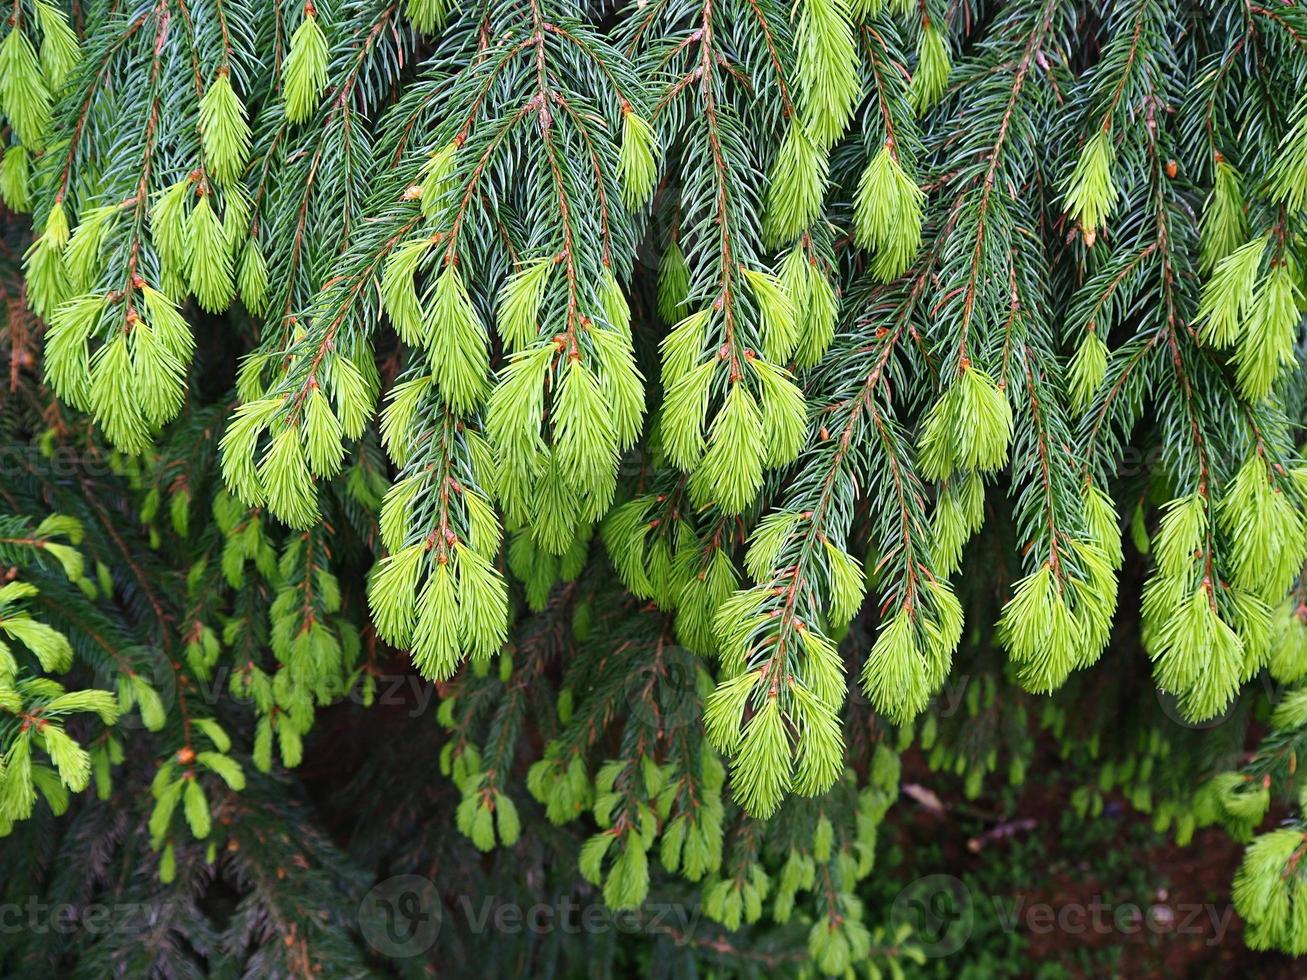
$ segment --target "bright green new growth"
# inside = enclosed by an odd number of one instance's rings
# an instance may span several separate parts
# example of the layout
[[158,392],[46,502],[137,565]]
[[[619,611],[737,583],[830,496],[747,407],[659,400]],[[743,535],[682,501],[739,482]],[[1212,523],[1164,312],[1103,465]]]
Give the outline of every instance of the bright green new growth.
[[188,209],[193,193],[190,178],[177,181],[156,195],[149,213],[150,236],[163,266],[178,279],[179,291],[185,291],[182,279],[190,261],[188,234]]
[[1307,952],[1307,879],[1302,868],[1302,858],[1307,849],[1307,839],[1301,830],[1285,826],[1257,837],[1249,847],[1234,880],[1233,895],[1236,909],[1249,925],[1248,944],[1255,949],[1281,949],[1297,956]]
[[696,362],[703,345],[706,332],[712,319],[712,311],[702,310],[687,316],[676,323],[661,341],[661,371],[664,388],[672,389],[697,366]]
[[10,210],[17,212],[30,210],[30,178],[31,164],[30,155],[25,146],[20,144],[7,147],[0,158],[0,198]]
[[127,321],[132,324],[133,362],[144,416],[151,426],[160,427],[173,418],[181,409],[185,398],[186,370],[194,353],[195,345],[191,331],[175,303],[167,296],[147,284],[140,287],[145,309],[133,322],[130,314]]
[[43,233],[33,241],[24,256],[24,272],[26,276],[29,302],[33,311],[39,316],[48,318],[62,301],[67,298],[68,288],[67,277],[63,259],[63,251],[68,239],[68,226],[61,201],[56,201],[51,207]]
[[[436,678],[448,676],[454,670],[460,658],[459,611],[455,574],[447,558],[435,565],[419,594],[414,615],[415,633],[410,645],[413,663],[424,676]],[[375,607],[378,601],[374,598],[370,600]]]
[[258,479],[260,486],[260,499],[265,499],[269,509],[291,527],[307,527],[319,520],[319,513],[304,445],[296,425],[286,425],[272,436],[258,466]]
[[923,23],[917,50],[918,62],[908,90],[909,99],[919,115],[927,112],[938,102],[947,89],[951,65],[948,43],[943,33],[927,18]]
[[1267,396],[1284,370],[1297,364],[1294,349],[1302,316],[1299,308],[1303,295],[1287,265],[1281,262],[1273,264],[1266,276],[1259,282],[1252,296],[1243,328],[1234,356],[1239,384],[1250,399],[1259,400]]
[[455,142],[450,142],[433,153],[424,164],[420,172],[421,180],[419,185],[421,206],[424,216],[433,217],[445,203],[445,198],[453,188],[451,172],[455,162],[458,146]]
[[29,148],[37,151],[43,147],[50,119],[51,97],[47,80],[38,62],[36,50],[23,31],[14,27],[0,43],[0,113],[8,119],[19,139]]
[[642,432],[645,409],[645,391],[644,380],[637,366],[628,326],[625,330],[602,330],[591,333],[598,361],[599,386],[611,417],[618,450],[623,451],[634,446]]
[[702,459],[696,464],[691,481],[691,490],[696,500],[702,504],[714,502],[727,513],[739,513],[752,503],[762,482],[763,466],[763,421],[756,398],[745,384],[737,382],[730,385],[721,410],[712,422]]
[[1085,518],[1091,540],[1112,569],[1120,569],[1124,561],[1124,552],[1119,519],[1116,506],[1111,498],[1097,486],[1086,487],[1084,498]]
[[984,518],[984,485],[980,474],[974,471],[964,476],[941,484],[937,497],[933,525],[935,544],[933,557],[937,571],[946,576],[957,570],[961,561],[964,547],[969,539],[982,525]]
[[606,495],[617,456],[617,434],[613,424],[613,417],[595,373],[578,357],[570,357],[563,370],[552,412],[557,460],[569,483],[582,492],[599,496]]
[[793,355],[795,363],[801,368],[813,367],[820,362],[834,339],[839,310],[839,299],[827,274],[821,266],[817,255],[810,255],[800,242],[792,248],[784,260],[780,275],[782,286],[790,298],[799,327],[799,336]]
[[876,276],[884,280],[894,279],[908,268],[920,247],[925,194],[903,170],[893,146],[887,142],[872,159],[860,178],[854,203],[854,228],[858,243],[874,253],[872,268]]
[[311,387],[311,392],[306,401],[302,425],[305,450],[310,470],[315,474],[328,477],[333,476],[340,470],[344,456],[342,441],[343,431],[321,387],[315,383]]
[[266,259],[257,241],[250,239],[242,251],[237,270],[236,284],[239,297],[247,310],[256,315],[262,315],[266,310],[268,298],[269,274]]
[[927,588],[935,615],[918,617],[904,609],[899,610],[881,630],[868,655],[862,671],[862,687],[875,707],[899,724],[905,724],[925,709],[929,700],[943,684],[951,669],[953,656],[962,631],[962,610],[952,592],[944,584],[936,583]]
[[266,500],[266,494],[258,476],[254,460],[259,438],[261,434],[281,408],[281,402],[273,397],[258,401],[246,402],[239,406],[222,439],[222,473],[226,484],[236,496],[249,506],[261,506]]
[[1051,561],[1016,584],[1014,596],[1004,609],[998,628],[1010,656],[1018,663],[1022,682],[1035,692],[1049,692],[1061,685],[1080,659],[1080,650],[1085,641],[1080,624],[1075,617],[1067,585],[1058,579]]
[[149,443],[147,424],[133,391],[133,358],[127,337],[121,333],[116,333],[92,355],[90,365],[91,379],[87,400],[89,410],[99,418],[109,439],[129,452],[142,452]]
[[282,66],[282,72],[287,119],[293,123],[304,122],[313,113],[328,79],[328,44],[311,4],[307,4],[303,18],[292,36],[289,51]]
[[760,310],[763,340],[763,356],[772,362],[783,363],[790,358],[799,340],[799,329],[791,296],[776,277],[756,270],[744,269],[744,275],[752,290]]
[[430,239],[414,239],[396,248],[387,259],[379,286],[382,304],[401,340],[412,346],[424,346],[427,341],[424,319],[416,287],[415,279],[419,265],[434,245]]
[[1263,464],[1254,457],[1245,463],[1217,506],[1217,523],[1230,538],[1232,584],[1217,584],[1212,580],[1211,522],[1207,497],[1199,492],[1170,502],[1153,545],[1159,571],[1149,582],[1144,593],[1145,640],[1154,661],[1158,685],[1176,696],[1185,715],[1199,722],[1224,712],[1241,683],[1256,673],[1266,658],[1270,639],[1270,608],[1260,595],[1277,596],[1288,584],[1283,569],[1306,555],[1300,516],[1291,509],[1287,515],[1274,495]]
[[544,413],[544,395],[545,377],[550,368],[553,351],[551,346],[541,345],[516,354],[501,371],[500,380],[490,397],[487,414],[487,433],[501,461],[502,479],[531,481],[541,469],[540,458],[547,450],[540,436],[541,419]]
[[622,132],[618,171],[622,186],[623,199],[630,208],[638,208],[644,205],[652,195],[656,185],[659,149],[656,137],[648,122],[630,108],[626,106],[623,111]]
[[1166,511],[1153,544],[1153,550],[1158,566],[1164,575],[1171,577],[1181,576],[1188,570],[1196,553],[1202,551],[1208,528],[1208,512],[1206,500],[1199,493],[1171,501],[1166,506]]
[[1119,196],[1119,190],[1113,179],[1112,168],[1116,157],[1110,129],[1104,128],[1095,133],[1086,143],[1068,182],[1066,193],[1066,208],[1068,215],[1084,229],[1087,241],[1092,242],[1092,236],[1104,226],[1107,218]]
[[763,429],[764,463],[770,467],[778,467],[792,461],[803,448],[807,430],[806,407],[802,392],[784,369],[775,368],[760,358],[746,358],[746,365],[759,382]]
[[459,273],[453,265],[448,265],[437,277],[430,308],[424,316],[424,332],[429,360],[439,393],[455,411],[467,412],[484,398],[488,386],[489,362],[487,332],[471,302]]
[[1275,602],[1289,589],[1307,559],[1307,531],[1300,508],[1291,497],[1294,488],[1282,484],[1261,458],[1253,454],[1244,463],[1226,489],[1217,506],[1218,522],[1230,541],[1229,566],[1235,586],[1261,596],[1268,602]]
[[685,257],[678,244],[673,242],[666,249],[660,259],[657,292],[658,314],[664,321],[671,323],[679,321],[685,314],[683,307],[688,297],[689,285],[689,271]]
[[[127,452],[140,452],[148,445],[155,432],[178,413],[185,399],[185,374],[195,347],[191,332],[172,300],[143,283],[138,294],[143,306],[128,309],[119,321],[116,311],[108,317],[110,302],[104,295],[87,294],[62,304],[53,317],[49,347],[48,377],[57,392],[72,404],[93,413],[101,422],[109,439]],[[106,339],[98,334],[104,321],[123,323],[123,329],[114,328]],[[95,341],[103,342],[92,351]]]
[[111,229],[117,209],[110,207],[99,207],[84,212],[81,221],[71,235],[63,255],[68,288],[79,293],[91,287],[99,270],[105,236]]
[[1212,190],[1202,214],[1200,259],[1202,271],[1209,275],[1218,264],[1242,244],[1248,241],[1249,231],[1241,174],[1224,159],[1218,159],[1215,166],[1215,175]]
[[214,81],[209,87],[200,103],[199,127],[203,138],[204,148],[209,172],[220,186],[226,186],[243,171],[250,149],[251,136],[244,106],[232,87],[228,70],[220,69]]
[[763,214],[764,234],[769,244],[776,245],[791,242],[806,230],[819,213],[826,186],[828,161],[819,144],[813,140],[804,126],[792,121],[772,163],[767,186],[766,206]]
[[1186,715],[1196,720],[1204,720],[1216,716],[1227,707],[1237,690],[1243,665],[1243,642],[1231,626],[1218,614],[1211,585],[1203,584],[1193,591],[1182,595],[1174,602],[1169,618],[1161,628],[1154,656],[1159,686],[1177,696]]
[[186,223],[187,278],[190,287],[201,307],[211,312],[223,310],[230,304],[235,294],[235,281],[228,239],[222,221],[211,205],[212,193],[200,193],[199,198],[192,208]]
[[58,394],[72,405],[84,410],[89,407],[88,395],[90,368],[88,341],[97,328],[106,304],[106,297],[96,294],[89,294],[60,305],[51,320],[49,335],[47,339],[48,357],[47,377]]
[[1079,411],[1084,411],[1100,388],[1106,375],[1110,352],[1097,331],[1087,330],[1069,365],[1069,381],[1073,406]]
[[999,469],[1006,461],[1013,425],[1012,411],[1006,395],[985,372],[967,364],[956,380],[935,403],[927,415],[922,429],[920,449],[920,464],[923,475],[931,479],[944,479],[958,471]]
[[818,147],[827,148],[844,133],[861,92],[857,54],[844,0],[804,0],[798,6],[797,46],[796,63],[804,129]]
[[1229,347],[1238,342],[1244,333],[1249,312],[1253,305],[1256,284],[1267,242],[1262,238],[1256,238],[1232,251],[1215,264],[1215,270],[1204,286],[1197,315],[1202,324],[1204,339],[1218,346]]
[[41,65],[52,94],[57,94],[72,70],[81,61],[81,47],[64,11],[45,0],[36,0],[33,4],[42,36],[40,51]]
[[405,11],[407,17],[419,31],[430,32],[442,26],[450,11],[451,3],[447,0],[407,0]]
[[38,241],[48,244],[53,250],[61,250],[67,243],[70,235],[70,231],[67,215],[61,199],[57,199],[52,205],[46,220],[45,228]]
[[497,311],[497,326],[499,334],[510,351],[516,351],[524,348],[535,339],[540,327],[539,322],[540,309],[551,272],[556,264],[553,257],[544,257],[529,262],[511,276],[500,295]]
[[498,651],[507,634],[508,618],[507,590],[502,577],[483,557],[464,545],[456,544],[453,566],[441,558],[418,600],[415,638],[413,648],[414,662],[425,676],[441,679],[451,675],[465,654],[476,660],[485,660]]
[[1270,176],[1270,188],[1272,198],[1281,202],[1291,210],[1301,212],[1307,209],[1307,99],[1300,98],[1295,110],[1296,121],[1292,129],[1285,134],[1273,158]]

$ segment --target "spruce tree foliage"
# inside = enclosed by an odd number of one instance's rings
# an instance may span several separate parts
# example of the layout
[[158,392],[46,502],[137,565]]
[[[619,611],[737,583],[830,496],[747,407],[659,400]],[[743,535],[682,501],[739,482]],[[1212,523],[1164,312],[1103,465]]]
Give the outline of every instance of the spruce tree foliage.
[[[1181,840],[1215,822],[1249,845],[1233,893],[1254,947],[1307,952],[1307,830],[1295,760],[1307,739],[1307,479],[1302,326],[1307,297],[1307,85],[1307,16],[1297,4],[888,0],[650,0],[637,3],[162,0],[135,5],[17,0],[0,31],[1,186],[10,382],[0,420],[13,457],[0,498],[0,831],[32,844],[14,851],[57,897],[114,894],[169,912],[152,944],[101,934],[77,952],[89,970],[186,972],[223,958],[270,973],[363,974],[370,954],[338,910],[384,870],[423,869],[442,889],[525,889],[524,870],[630,910],[661,894],[695,902],[724,935],[754,929],[823,975],[911,971],[920,949],[859,898],[909,745],[977,793],[998,768],[1021,783],[1039,737],[1102,767],[1071,803],[1091,817],[1115,788]],[[370,702],[392,650],[439,688],[438,718],[405,734],[439,761],[397,779],[386,836],[367,824],[387,775],[360,775],[348,844],[312,822],[298,770],[320,715],[356,689]],[[678,956],[745,973],[734,946],[663,940]],[[1277,694],[1267,736],[1249,761],[1241,749],[1270,679]],[[17,953],[28,967],[74,954],[47,935]],[[969,678],[961,717],[935,700],[952,676]],[[201,909],[222,888],[240,899],[220,925]],[[1292,801],[1292,820],[1259,834],[1274,797]]]

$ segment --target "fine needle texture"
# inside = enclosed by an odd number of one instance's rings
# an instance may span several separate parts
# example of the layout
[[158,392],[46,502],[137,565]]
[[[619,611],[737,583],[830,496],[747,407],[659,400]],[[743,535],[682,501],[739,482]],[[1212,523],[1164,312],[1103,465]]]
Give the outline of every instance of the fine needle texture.
[[[933,800],[946,836],[985,816],[972,854],[1029,820],[1028,780],[1057,806],[1057,841],[1099,841],[1105,806],[1181,846],[1215,824],[1247,852],[1230,892],[1250,948],[1307,955],[1307,793],[1297,763],[1307,751],[1307,372],[1307,16],[1301,3],[1215,5],[1205,0],[792,0],[395,0],[165,0],[144,4],[15,0],[0,23],[0,454],[0,837],[0,908],[143,908],[148,929],[24,929],[0,955],[0,975],[50,966],[95,976],[361,976],[383,969],[574,975],[907,976],[1033,973],[986,945],[947,962],[901,883],[940,869],[903,849],[916,801]],[[522,909],[580,898],[641,925],[588,950],[567,930],[491,935],[452,921],[456,903]],[[693,925],[649,926],[660,907],[693,910]]]

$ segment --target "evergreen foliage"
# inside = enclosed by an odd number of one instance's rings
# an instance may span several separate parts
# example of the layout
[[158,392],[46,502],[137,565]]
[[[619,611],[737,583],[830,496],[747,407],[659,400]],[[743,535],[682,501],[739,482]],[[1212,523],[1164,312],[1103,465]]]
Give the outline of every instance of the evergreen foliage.
[[[149,942],[127,932],[23,935],[0,968],[38,972],[75,960],[88,975],[367,975],[383,956],[350,919],[373,880],[415,871],[444,894],[596,894],[615,911],[663,898],[696,906],[713,925],[711,941],[654,938],[664,968],[746,973],[786,964],[802,975],[903,975],[925,961],[918,938],[860,899],[909,746],[976,796],[999,769],[1020,785],[1040,737],[1101,770],[1071,801],[1089,819],[1116,789],[1182,842],[1216,822],[1249,846],[1232,890],[1252,947],[1307,953],[1307,793],[1295,761],[1307,747],[1307,373],[1307,12],[1293,3],[863,0],[641,0],[637,3],[155,0],[139,5],[16,0],[0,31],[0,272],[9,380],[0,402],[0,824],[6,902],[36,882],[50,900],[134,902],[153,911]],[[328,822],[311,803],[302,764],[333,719],[348,718],[354,772]],[[436,686],[437,716],[388,722],[341,704],[357,693],[370,706],[397,662]],[[427,955],[506,969],[591,956],[577,948],[468,951],[448,932]],[[939,708],[950,677],[967,683],[961,716]],[[1265,830],[1273,800],[1292,815]],[[619,970],[618,950],[591,965]]]

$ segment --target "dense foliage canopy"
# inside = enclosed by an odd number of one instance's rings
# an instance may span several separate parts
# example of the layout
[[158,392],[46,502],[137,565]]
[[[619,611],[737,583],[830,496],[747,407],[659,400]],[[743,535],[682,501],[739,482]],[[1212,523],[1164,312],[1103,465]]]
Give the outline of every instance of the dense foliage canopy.
[[[0,894],[134,901],[155,910],[147,942],[135,933],[25,934],[8,955],[32,970],[75,958],[90,975],[363,975],[385,958],[352,918],[369,883],[400,872],[425,875],[440,894],[555,895],[597,889],[612,910],[675,895],[718,925],[711,943],[661,936],[672,964],[841,974],[925,969],[912,933],[860,899],[909,746],[978,795],[998,770],[1020,784],[1042,741],[1098,770],[1071,802],[1089,820],[1116,789],[1182,841],[1215,822],[1249,845],[1232,891],[1252,946],[1307,953],[1307,823],[1298,804],[1297,757],[1307,737],[1307,478],[1302,327],[1307,304],[1307,36],[1301,3],[1251,0],[641,0],[631,5],[451,0],[14,0],[0,35],[3,333],[11,367],[0,413],[0,834]],[[333,711],[357,694],[370,705],[408,663],[439,691],[428,715]],[[340,754],[338,809],[329,822],[308,801],[296,767],[318,737]],[[427,956],[601,966],[578,951],[464,948],[446,931]],[[936,696],[953,682],[967,686],[963,714],[941,714]]]

